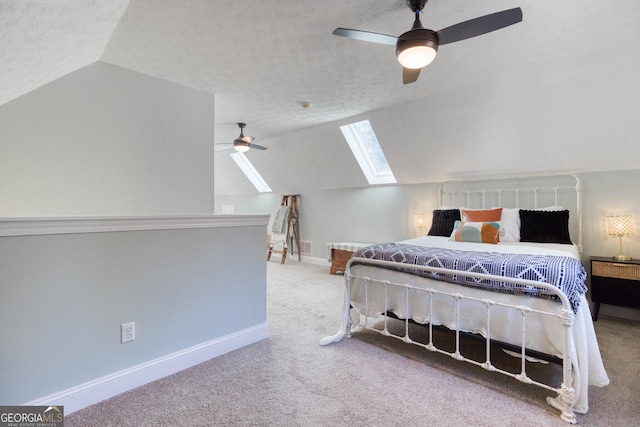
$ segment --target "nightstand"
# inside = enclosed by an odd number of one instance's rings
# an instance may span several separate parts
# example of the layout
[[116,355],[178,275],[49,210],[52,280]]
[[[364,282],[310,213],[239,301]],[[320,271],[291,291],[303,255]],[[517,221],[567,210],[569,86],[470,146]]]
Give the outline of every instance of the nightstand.
[[620,261],[614,259],[610,257],[591,257],[591,298],[595,305],[593,319],[597,320],[599,309],[601,303],[633,308],[640,308],[640,260]]

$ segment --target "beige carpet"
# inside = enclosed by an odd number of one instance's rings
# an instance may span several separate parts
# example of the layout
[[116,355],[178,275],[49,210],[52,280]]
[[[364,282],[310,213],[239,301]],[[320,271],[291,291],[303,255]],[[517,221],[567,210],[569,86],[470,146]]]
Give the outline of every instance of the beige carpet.
[[[268,319],[271,334],[268,339],[225,355],[66,416],[66,426],[457,426],[566,426],[556,411],[546,404],[544,399],[550,392],[435,354],[371,332],[356,333],[353,338],[325,347],[318,345],[319,338],[334,333],[339,326],[344,277],[328,275],[329,267],[291,261],[283,265],[271,260],[268,264]],[[590,413],[578,416],[578,426],[623,426],[640,425],[640,365],[637,351],[640,347],[640,324],[601,317],[595,326],[611,384],[605,388],[590,387]],[[536,376],[559,376],[560,368],[553,366],[532,369]]]

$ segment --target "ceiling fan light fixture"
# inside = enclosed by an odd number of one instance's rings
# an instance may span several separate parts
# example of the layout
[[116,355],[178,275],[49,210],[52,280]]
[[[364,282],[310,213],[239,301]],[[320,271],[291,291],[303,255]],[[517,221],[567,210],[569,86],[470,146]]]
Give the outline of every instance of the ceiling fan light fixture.
[[396,52],[398,60],[404,68],[413,69],[420,69],[430,64],[435,58],[437,54],[438,44],[438,35],[433,31],[424,29],[408,31],[399,37],[396,47]]
[[239,152],[245,152],[249,151],[250,148],[249,143],[240,140],[236,140],[235,142],[234,140],[234,149]]
[[439,45],[452,43],[464,40],[504,28],[522,21],[522,11],[519,7],[498,12],[461,22],[442,29],[436,32],[423,27],[420,20],[420,15],[428,0],[406,0],[407,5],[415,15],[414,23],[411,29],[398,37],[385,34],[346,28],[336,28],[332,34],[358,40],[386,45],[395,45],[397,59],[403,67],[402,74],[403,84],[415,83],[422,69],[431,63],[436,57]]
[[417,46],[413,47],[407,48],[398,54],[398,60],[404,68],[413,69],[420,69],[430,64],[435,58],[437,53],[436,50],[428,46]]

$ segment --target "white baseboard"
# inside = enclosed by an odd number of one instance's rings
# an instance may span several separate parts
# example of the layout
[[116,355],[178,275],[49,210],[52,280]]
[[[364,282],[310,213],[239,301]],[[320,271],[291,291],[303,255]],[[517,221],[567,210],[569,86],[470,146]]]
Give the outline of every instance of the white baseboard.
[[314,264],[327,266],[328,269],[330,266],[330,262],[325,258],[321,258],[303,255],[301,257],[301,261],[310,263]]
[[44,397],[24,404],[29,406],[34,405],[40,406],[49,405],[55,405],[64,406],[65,416],[69,414],[114,396],[188,368],[232,351],[259,341],[268,337],[268,324],[264,323],[259,325],[236,332],[141,364]]

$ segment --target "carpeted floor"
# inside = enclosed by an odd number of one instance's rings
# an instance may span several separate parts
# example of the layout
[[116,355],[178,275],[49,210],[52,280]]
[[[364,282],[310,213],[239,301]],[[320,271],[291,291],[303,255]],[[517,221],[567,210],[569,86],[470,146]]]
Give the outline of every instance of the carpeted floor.
[[[546,404],[545,398],[550,392],[435,354],[371,332],[358,332],[350,339],[324,347],[318,344],[321,337],[335,333],[339,325],[344,277],[328,275],[329,267],[291,261],[283,265],[271,260],[268,264],[268,317],[270,338],[86,408],[66,417],[66,426],[407,426],[566,426],[556,411]],[[602,317],[595,323],[603,358],[612,383],[605,388],[590,387],[590,409],[588,414],[578,416],[578,426],[623,426],[640,425],[640,365],[637,352],[640,347],[640,324]],[[559,376],[560,368],[553,366],[533,368],[536,376]]]

